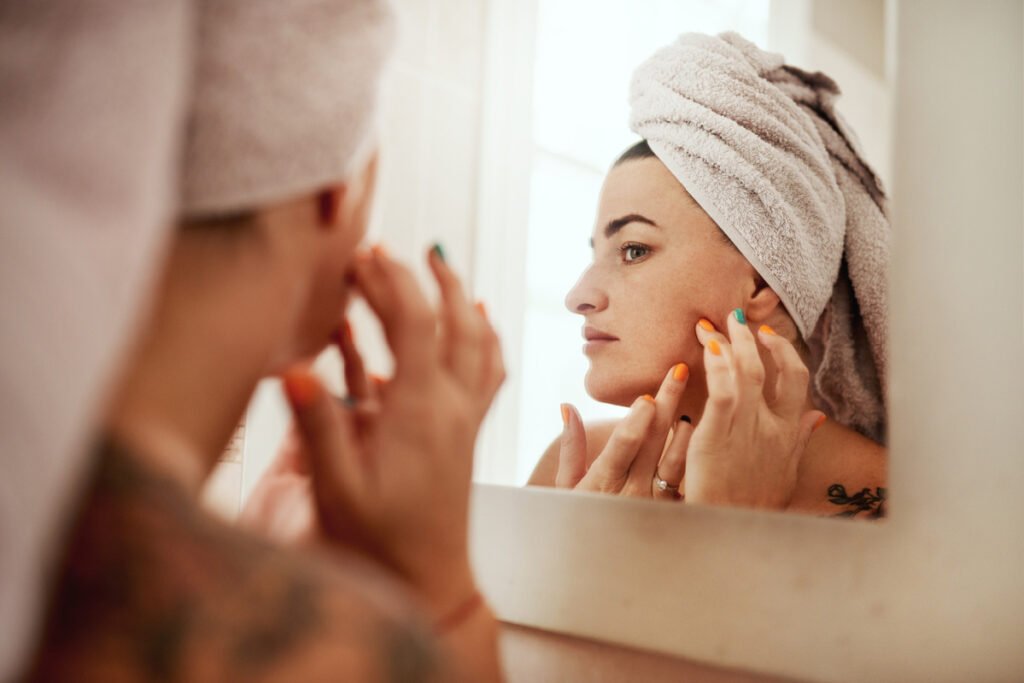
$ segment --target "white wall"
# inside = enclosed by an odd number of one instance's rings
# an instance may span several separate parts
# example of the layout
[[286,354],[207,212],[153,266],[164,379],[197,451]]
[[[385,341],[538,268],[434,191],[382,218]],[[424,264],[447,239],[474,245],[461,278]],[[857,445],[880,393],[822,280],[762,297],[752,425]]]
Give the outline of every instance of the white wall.
[[[884,22],[878,22],[878,6],[886,3],[882,0],[772,0],[768,44],[768,49],[781,52],[791,64],[812,71],[823,71],[838,83],[842,92],[837,108],[858,135],[864,155],[888,188],[892,179],[892,109]],[[861,48],[855,53],[838,44],[820,31],[822,26],[832,26],[845,22],[846,30],[843,37],[845,44],[857,44]],[[859,21],[848,21],[848,15],[859,17]],[[870,52],[874,57],[867,58],[864,52]]]

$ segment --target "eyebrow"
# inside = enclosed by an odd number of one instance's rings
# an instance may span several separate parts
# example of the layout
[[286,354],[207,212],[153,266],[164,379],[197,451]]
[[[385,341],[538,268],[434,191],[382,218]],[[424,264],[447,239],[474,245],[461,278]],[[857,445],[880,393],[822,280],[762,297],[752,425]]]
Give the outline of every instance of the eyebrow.
[[[633,213],[621,217],[608,222],[603,229],[603,234],[606,239],[610,238],[627,225],[631,223],[641,223],[660,228],[660,226],[652,220],[642,215]],[[593,247],[593,239],[590,240],[591,247]]]

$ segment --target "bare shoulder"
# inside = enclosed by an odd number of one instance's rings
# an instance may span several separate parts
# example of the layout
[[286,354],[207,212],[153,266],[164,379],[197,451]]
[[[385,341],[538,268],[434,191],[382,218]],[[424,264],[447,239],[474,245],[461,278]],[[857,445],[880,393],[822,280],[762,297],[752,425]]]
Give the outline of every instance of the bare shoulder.
[[885,515],[888,467],[888,453],[886,448],[854,432],[848,430],[835,440],[834,446],[805,459],[801,464],[798,485],[790,510],[828,516],[877,518]]
[[98,451],[96,467],[68,538],[51,595],[51,606],[25,679],[42,681],[263,680],[392,680],[396,660],[430,680],[446,680],[440,649],[403,587],[365,560],[341,551],[325,554],[280,548],[226,524],[202,511],[185,488],[135,455],[109,442]]
[[[560,435],[554,439],[544,452],[529,479],[526,485],[554,487],[558,467],[560,440]],[[584,423],[587,440],[587,461],[588,465],[594,460],[604,447],[619,421],[615,420],[602,420]]]

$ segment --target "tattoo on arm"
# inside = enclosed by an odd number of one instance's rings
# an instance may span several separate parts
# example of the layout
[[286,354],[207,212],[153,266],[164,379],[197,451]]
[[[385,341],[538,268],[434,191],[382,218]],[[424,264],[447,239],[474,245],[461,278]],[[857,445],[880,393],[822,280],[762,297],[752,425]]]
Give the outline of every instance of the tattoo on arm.
[[847,508],[833,515],[835,517],[850,518],[860,516],[867,518],[877,519],[885,516],[886,491],[885,487],[876,487],[873,493],[869,487],[848,495],[846,488],[842,484],[834,483],[827,489],[828,501],[835,505]]
[[67,541],[31,678],[37,680],[310,680],[314,679],[404,681],[436,680],[439,665],[428,630],[397,604],[386,608],[365,593],[387,593],[391,585],[358,565],[344,573],[337,564],[308,554],[277,548],[208,516],[182,488],[109,442],[101,450],[96,472]]

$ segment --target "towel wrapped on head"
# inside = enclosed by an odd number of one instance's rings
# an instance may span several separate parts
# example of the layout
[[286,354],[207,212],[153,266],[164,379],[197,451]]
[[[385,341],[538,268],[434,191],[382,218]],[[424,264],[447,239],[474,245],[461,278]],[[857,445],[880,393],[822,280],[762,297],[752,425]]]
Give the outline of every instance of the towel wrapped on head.
[[781,55],[765,52],[736,33],[718,35],[686,34],[656,53],[635,71],[631,86],[631,128],[648,141],[649,146],[779,296],[810,349],[815,401],[835,419],[884,444],[886,429],[887,301],[886,286],[890,231],[883,187],[858,150],[856,139],[834,108],[840,90],[829,77],[786,65]]
[[227,213],[285,199],[344,179],[366,161],[376,144],[377,106],[380,76],[394,39],[394,14],[388,0],[201,0],[198,4],[198,30],[193,91],[183,163],[181,213],[189,217]]

